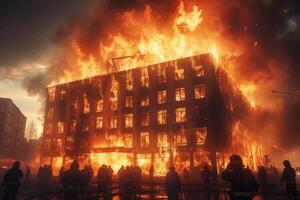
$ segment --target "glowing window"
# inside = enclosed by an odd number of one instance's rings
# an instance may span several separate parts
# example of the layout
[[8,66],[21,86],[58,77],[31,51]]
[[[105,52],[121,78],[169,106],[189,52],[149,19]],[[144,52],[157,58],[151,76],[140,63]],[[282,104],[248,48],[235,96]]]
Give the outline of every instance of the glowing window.
[[197,66],[195,66],[195,68],[196,76],[200,77],[204,76],[204,70],[203,66],[199,65]]
[[141,125],[145,127],[145,126],[149,126],[149,112],[146,112],[142,113],[142,120]]
[[89,131],[89,125],[88,120],[84,120],[82,127],[82,131]]
[[180,68],[182,69],[176,69],[175,72],[175,80],[183,80],[184,78],[184,69]]
[[56,88],[54,87],[49,87],[48,90],[48,96],[49,102],[54,102],[55,98],[55,96]]
[[102,112],[103,110],[103,100],[101,99],[102,100],[98,100],[97,103],[96,108],[96,112]]
[[126,74],[126,89],[128,90],[132,90],[133,88],[133,80],[132,71],[128,71]]
[[62,139],[57,139],[56,144],[56,151],[60,153],[58,154],[61,154],[63,149],[63,144]]
[[64,100],[66,96],[66,91],[65,90],[61,90],[60,93],[60,100]]
[[125,114],[125,128],[132,128],[133,126],[133,113],[128,113],[130,114]]
[[176,108],[175,115],[176,113],[176,121],[177,123],[181,123],[186,121],[186,108]]
[[207,134],[207,128],[205,127],[201,127],[203,128],[198,128],[195,130],[196,144],[199,145],[204,145],[205,143],[206,138]]
[[117,125],[118,121],[117,116],[111,116],[110,121],[110,128],[112,129],[116,129],[117,127]]
[[141,86],[148,87],[149,87],[149,78],[148,69],[146,68],[142,68],[141,71]]
[[142,107],[149,106],[149,97],[148,96],[146,97],[142,97],[141,100],[141,105]]
[[185,88],[176,88],[175,91],[176,101],[184,101],[185,99]]
[[157,98],[158,104],[162,104],[166,103],[166,91],[165,90],[163,91],[158,91],[158,98],[157,96],[158,100]]
[[52,131],[52,124],[50,123],[48,123],[46,127],[46,131],[45,129],[46,135],[50,135]]
[[132,148],[133,139],[133,135],[131,134],[124,134],[124,147],[131,148]]
[[75,131],[76,133],[77,123],[77,122],[74,118],[71,122],[70,131],[74,133]]
[[89,113],[90,111],[90,104],[86,94],[85,92],[83,97],[84,99],[84,103],[83,112],[85,113]]
[[157,135],[157,146],[160,147],[167,147],[169,143],[168,140],[168,135],[165,133],[161,133]]
[[51,108],[48,109],[47,119],[48,117],[48,119],[52,119],[54,110],[55,109],[51,107]]
[[166,83],[167,78],[166,77],[166,70],[165,66],[158,65],[157,72],[158,82],[161,83]]
[[57,125],[57,132],[58,134],[62,134],[64,131],[64,123],[62,122],[58,122]]
[[185,146],[187,145],[186,130],[184,129],[179,130],[181,131],[176,132],[174,140],[177,147],[178,146]]
[[150,139],[149,132],[141,132],[140,135],[140,147],[145,148],[149,147],[150,141]]
[[46,151],[49,151],[51,147],[51,141],[52,140],[49,139],[45,140],[44,145]]
[[206,95],[205,86],[206,85],[203,84],[199,85],[195,85],[194,88],[194,93],[195,99],[200,99],[205,98]]
[[111,110],[117,110],[117,99],[111,99],[110,103],[111,105]]
[[126,96],[125,99],[125,107],[128,108],[132,108],[133,106],[133,96]]
[[98,116],[97,118],[96,116],[96,128],[99,129],[103,128],[103,117],[102,116]]
[[159,110],[157,114],[157,123],[161,125],[168,123],[167,122],[167,111],[165,110]]

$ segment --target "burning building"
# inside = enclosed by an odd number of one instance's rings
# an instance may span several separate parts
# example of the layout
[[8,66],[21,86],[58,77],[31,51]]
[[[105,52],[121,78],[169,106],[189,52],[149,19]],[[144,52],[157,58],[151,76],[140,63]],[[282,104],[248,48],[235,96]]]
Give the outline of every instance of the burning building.
[[224,159],[233,148],[233,140],[232,131],[234,114],[240,105],[236,102],[244,102],[241,95],[236,93],[222,68],[215,65],[214,59],[209,53],[200,55],[107,74],[48,87],[42,150],[42,161],[58,167],[63,164],[67,165],[72,159],[78,159],[81,164],[90,164],[96,168],[101,164],[110,164],[116,171],[121,165],[136,164],[142,166],[143,170],[148,170],[151,164],[155,165],[157,175],[163,175],[170,164],[175,165],[180,170],[186,167],[192,167],[205,164],[209,164],[219,167],[225,166]]

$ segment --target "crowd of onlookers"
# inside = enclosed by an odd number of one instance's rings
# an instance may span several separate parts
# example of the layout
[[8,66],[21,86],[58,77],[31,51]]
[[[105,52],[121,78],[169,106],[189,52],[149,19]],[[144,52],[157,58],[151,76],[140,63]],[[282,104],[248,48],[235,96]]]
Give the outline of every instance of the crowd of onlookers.
[[[253,174],[249,167],[245,167],[241,157],[237,155],[231,155],[229,164],[218,174],[216,168],[212,168],[206,165],[201,170],[200,174],[203,186],[209,186],[213,184],[217,184],[222,180],[230,183],[230,188],[229,195],[232,200],[251,200],[258,191],[273,185],[279,182],[281,184],[285,183],[287,195],[291,199],[295,199],[297,195],[296,182],[296,171],[291,167],[291,163],[286,160],[283,162],[284,168],[281,178],[277,169],[273,166],[267,167],[259,166],[257,174]],[[116,172],[109,166],[102,164],[96,173],[97,192],[96,193],[98,197],[102,196],[105,199],[110,199],[113,189],[118,188],[121,199],[129,199],[136,198],[142,188],[142,169],[138,166],[123,166]],[[63,187],[64,199],[76,199],[80,196],[84,198],[89,195],[90,184],[94,175],[94,172],[91,166],[86,165],[80,171],[79,162],[75,159],[67,170],[63,166],[59,171],[58,179]],[[181,175],[177,173],[174,166],[170,166],[167,174],[165,178],[165,186],[167,193],[168,199],[178,199],[178,195],[181,189],[182,181],[187,183],[195,176],[185,167]],[[20,185],[20,180],[23,176],[23,172],[20,169],[20,162],[16,161],[11,168],[6,173],[3,179],[3,184],[5,187],[4,199],[15,199]],[[37,176],[40,186],[46,189],[53,175],[52,165],[46,165],[38,169]],[[150,184],[154,182],[155,167],[152,165],[148,171]],[[25,172],[25,183],[29,183],[31,171],[28,165]],[[113,185],[113,176],[114,172],[118,176],[118,180]]]

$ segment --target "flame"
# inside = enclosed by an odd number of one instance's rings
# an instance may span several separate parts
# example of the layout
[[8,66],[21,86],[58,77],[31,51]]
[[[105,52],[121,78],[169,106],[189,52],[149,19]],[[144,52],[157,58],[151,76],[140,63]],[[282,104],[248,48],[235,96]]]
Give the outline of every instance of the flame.
[[241,84],[239,88],[245,96],[249,102],[252,107],[255,108],[256,106],[255,96],[254,95],[257,89],[257,86],[255,84],[251,83],[247,84]]

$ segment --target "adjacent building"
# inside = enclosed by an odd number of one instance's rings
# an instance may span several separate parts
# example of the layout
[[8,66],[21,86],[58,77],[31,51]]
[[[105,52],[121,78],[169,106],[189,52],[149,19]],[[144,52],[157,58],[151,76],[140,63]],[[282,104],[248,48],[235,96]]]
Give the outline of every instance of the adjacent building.
[[15,159],[22,159],[24,155],[24,150],[26,150],[26,143],[25,134],[26,118],[17,106],[13,102],[10,98],[0,98],[0,160],[10,159],[14,160]]
[[232,113],[236,104],[232,103],[234,98],[241,98],[234,94],[226,74],[222,69],[215,66],[213,58],[208,53],[190,57],[103,75],[53,86],[47,88],[47,100],[45,114],[45,123],[42,142],[42,161],[57,166],[70,163],[72,159],[77,159],[82,163],[89,163],[96,167],[104,163],[110,164],[115,170],[122,165],[139,164],[146,171],[152,163],[156,166],[156,174],[165,174],[167,167],[171,164],[175,165],[180,170],[186,167],[193,167],[207,163],[217,166],[224,165],[224,156],[232,149]]

